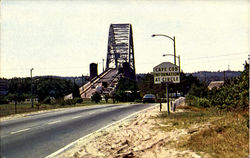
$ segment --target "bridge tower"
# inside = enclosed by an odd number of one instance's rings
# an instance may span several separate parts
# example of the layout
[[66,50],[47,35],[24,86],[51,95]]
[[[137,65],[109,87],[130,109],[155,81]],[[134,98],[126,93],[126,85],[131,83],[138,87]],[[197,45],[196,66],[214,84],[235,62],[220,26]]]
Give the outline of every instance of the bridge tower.
[[116,68],[118,69],[123,68],[123,65],[127,65],[126,63],[130,64],[129,65],[130,71],[130,77],[134,78],[135,76],[135,61],[134,54],[133,37],[132,28],[131,24],[111,24],[109,29],[108,46],[107,51],[106,70],[110,68]]

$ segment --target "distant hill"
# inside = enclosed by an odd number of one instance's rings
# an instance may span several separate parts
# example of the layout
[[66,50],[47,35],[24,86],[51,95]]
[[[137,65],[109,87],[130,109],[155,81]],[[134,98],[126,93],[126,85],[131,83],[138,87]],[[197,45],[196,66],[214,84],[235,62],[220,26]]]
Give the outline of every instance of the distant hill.
[[[197,77],[198,77],[199,80],[203,82],[210,83],[212,81],[223,81],[224,79],[224,71],[210,72],[212,71],[201,71],[197,72],[189,73],[184,73],[187,75],[191,75]],[[240,76],[241,72],[239,71],[225,71],[225,80],[234,78],[235,77]],[[136,74],[137,79],[143,78],[147,75],[142,73],[140,74]]]
[[89,81],[89,76],[83,76],[69,77],[55,76],[37,76],[35,77],[50,78],[56,78],[60,79],[69,80],[73,83],[75,82],[78,86],[82,86],[84,84]]
[[[186,75],[190,75],[190,74],[196,77],[201,81],[209,83],[209,82],[214,81],[220,81],[224,80],[224,71],[210,72],[212,71],[198,71],[200,72],[186,73]],[[53,76],[37,76],[33,78],[39,77],[48,78],[57,78],[62,79],[69,80],[73,82],[75,81],[75,82],[78,86],[82,86],[84,84],[89,81],[89,76],[81,76],[71,77]],[[225,79],[230,79],[235,77],[240,76],[241,72],[239,71],[225,71]],[[139,73],[141,74],[136,74],[137,81],[145,77],[146,75],[146,73]]]
[[204,82],[208,83],[212,81],[223,81],[224,79],[226,80],[234,78],[238,76],[240,76],[241,72],[239,71],[219,71],[215,72],[207,71],[201,71],[197,72],[191,73],[186,73],[187,75],[191,74],[196,77],[198,77],[199,80]]

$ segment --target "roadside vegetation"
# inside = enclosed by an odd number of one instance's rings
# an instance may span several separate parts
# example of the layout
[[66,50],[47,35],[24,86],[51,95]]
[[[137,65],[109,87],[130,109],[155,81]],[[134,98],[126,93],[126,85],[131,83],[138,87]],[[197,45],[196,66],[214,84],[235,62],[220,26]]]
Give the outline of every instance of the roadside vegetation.
[[214,108],[200,108],[188,106],[178,108],[184,108],[185,112],[171,113],[168,117],[166,113],[162,113],[159,117],[162,121],[164,125],[159,128],[167,132],[180,129],[186,129],[188,134],[183,137],[176,142],[166,142],[166,146],[170,146],[178,149],[179,150],[190,150],[195,152],[202,156],[221,158],[228,158],[232,157],[237,158],[247,157],[249,152],[249,126],[248,121],[249,115],[248,111],[242,111],[237,113],[233,112],[222,111]]
[[[34,77],[32,85],[31,78],[13,78],[8,80],[8,94],[4,96],[0,96],[0,117],[18,113],[30,112],[47,109],[51,109],[68,106],[74,106],[78,103],[79,104],[83,102],[79,95],[79,87],[75,84],[68,80],[58,78],[48,77]],[[73,99],[64,100],[64,96],[71,93],[73,94]],[[34,103],[32,108],[31,99],[32,95],[34,99]]]
[[[43,103],[39,104],[37,103],[33,105],[35,105],[33,109],[31,106],[31,103],[20,103],[16,105],[16,110],[15,107],[15,103],[5,104],[0,105],[0,117],[6,116],[14,114],[20,114],[24,113],[40,111],[44,110],[48,110],[62,108],[78,107],[83,106],[96,105],[96,103],[89,100],[82,101],[81,103],[76,103],[77,99],[73,99],[73,100],[64,101],[68,103],[63,105],[57,104],[47,104]],[[111,100],[110,100],[107,102],[102,100],[98,103],[101,105],[109,104],[113,101]]]
[[[138,77],[138,88],[140,92],[142,98],[145,94],[153,94],[159,98],[166,98],[166,84],[164,83],[158,84],[154,84],[154,77],[153,75],[148,73],[145,77]],[[170,84],[169,87],[169,93],[175,93],[178,91],[179,93],[180,91],[182,96],[186,95],[189,91],[192,85],[195,86],[200,86],[201,84],[197,77],[192,76],[192,74],[186,75],[185,73],[181,72],[180,75],[180,83],[176,84]]]
[[[49,77],[34,77],[32,85],[31,78],[13,78],[8,80],[8,94],[4,96],[0,96],[0,117],[15,114],[44,110],[60,108],[80,106],[84,106],[89,105],[114,103],[123,102],[128,102],[141,101],[140,95],[138,92],[138,87],[136,81],[125,78],[121,78],[114,93],[110,95],[106,94],[102,99],[101,94],[95,93],[90,100],[83,100],[80,96],[79,92],[79,88],[76,84],[71,81],[64,79]],[[69,94],[72,94],[72,99],[67,98],[65,101],[64,96]],[[31,99],[32,95],[34,99],[34,103],[32,108]]]
[[249,109],[249,64],[245,62],[244,69],[244,70],[239,77],[237,77],[231,80],[226,81],[224,85],[220,88],[215,88],[215,87],[211,90],[207,89],[207,85],[195,86],[193,85],[190,90],[186,98],[189,105],[199,107],[215,107],[219,109],[230,111],[240,111]]
[[210,90],[206,87],[208,86],[203,83],[196,85],[192,85],[190,90],[187,95],[186,100],[186,106],[177,107],[185,112],[173,113],[167,116],[167,113],[162,113],[159,116],[165,126],[158,127],[165,131],[168,131],[180,129],[187,129],[188,135],[184,137],[176,143],[177,142],[169,142],[166,145],[174,146],[176,148],[186,150],[188,149],[196,152],[203,156],[223,158],[236,157],[248,157],[249,151],[249,64],[245,63],[244,70],[239,77],[229,80],[220,88],[214,88]]
[[124,77],[120,79],[113,94],[111,94],[111,97],[114,102],[132,102],[143,99],[142,98],[138,90],[139,90],[137,82],[135,80]]
[[68,80],[56,78],[48,77],[36,77],[34,78],[33,79],[33,85],[31,82],[31,78],[17,78],[9,79],[8,82],[8,94],[5,96],[0,96],[0,104],[5,104],[9,102],[14,102],[19,103],[23,102],[27,99],[30,99],[32,95],[36,100],[37,98],[39,103],[47,103],[53,100],[60,100],[66,95],[73,93],[73,98],[79,97],[79,87],[75,84]]

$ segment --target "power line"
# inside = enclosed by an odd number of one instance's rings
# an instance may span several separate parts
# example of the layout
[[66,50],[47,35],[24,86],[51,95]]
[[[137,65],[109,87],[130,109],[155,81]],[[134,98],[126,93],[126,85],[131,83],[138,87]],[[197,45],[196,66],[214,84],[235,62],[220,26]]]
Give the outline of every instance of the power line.
[[184,57],[185,60],[192,60],[205,59],[212,58],[225,57],[225,56],[229,57],[234,56],[241,55],[245,54],[243,55],[248,55],[248,53],[234,53],[230,54],[226,54],[214,56],[206,56],[194,58],[186,58]]

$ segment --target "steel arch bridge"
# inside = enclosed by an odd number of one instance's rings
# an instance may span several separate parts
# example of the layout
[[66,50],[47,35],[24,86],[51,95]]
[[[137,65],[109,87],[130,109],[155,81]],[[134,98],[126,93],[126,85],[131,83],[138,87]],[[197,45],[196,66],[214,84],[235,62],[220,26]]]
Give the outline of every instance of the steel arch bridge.
[[135,74],[135,63],[134,52],[133,37],[132,28],[131,24],[111,24],[109,29],[108,46],[107,51],[106,70],[110,68],[123,68],[124,64],[124,63],[128,63],[130,70],[134,76]]
[[[109,30],[107,53],[106,67],[105,71],[91,79],[90,81],[79,88],[81,98],[91,98],[92,95],[97,92],[103,95],[106,94],[112,94],[116,87],[121,76],[123,76],[130,79],[135,80],[135,63],[134,52],[133,39],[132,28],[131,24],[111,24]],[[102,87],[101,90],[97,88]]]

